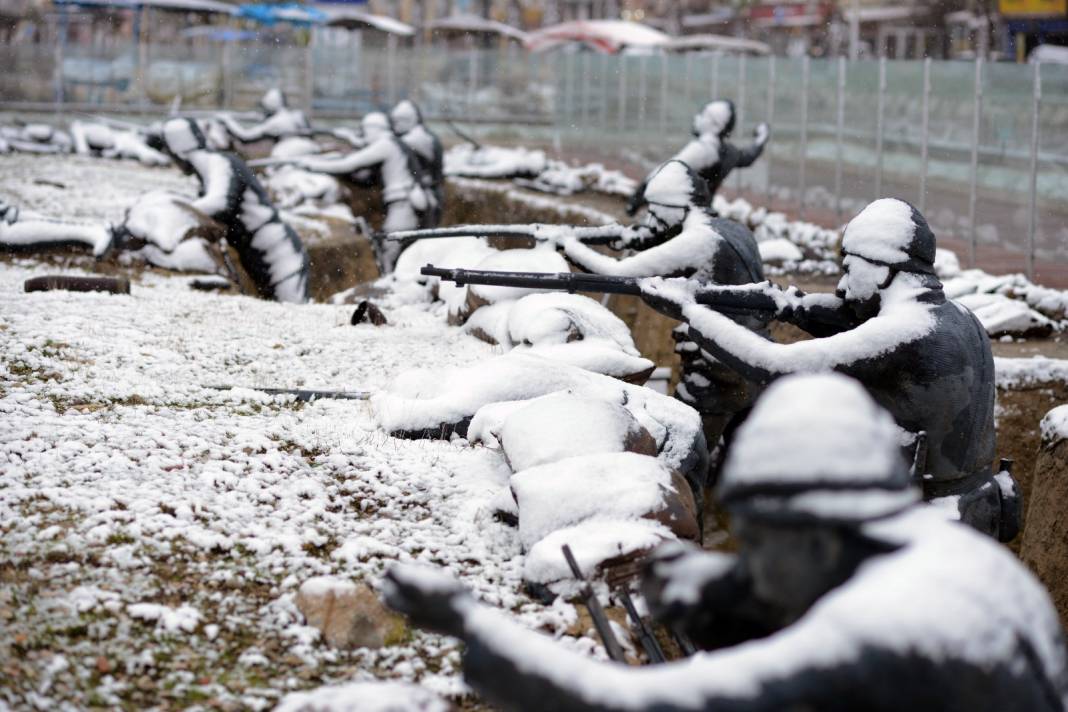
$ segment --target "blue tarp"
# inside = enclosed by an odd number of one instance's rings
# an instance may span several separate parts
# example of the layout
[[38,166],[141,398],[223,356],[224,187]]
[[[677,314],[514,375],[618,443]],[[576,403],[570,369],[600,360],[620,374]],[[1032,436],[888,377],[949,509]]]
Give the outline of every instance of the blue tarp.
[[309,6],[297,3],[287,3],[283,4],[245,4],[238,7],[237,15],[269,26],[281,22],[303,25],[324,24],[328,19],[325,13]]

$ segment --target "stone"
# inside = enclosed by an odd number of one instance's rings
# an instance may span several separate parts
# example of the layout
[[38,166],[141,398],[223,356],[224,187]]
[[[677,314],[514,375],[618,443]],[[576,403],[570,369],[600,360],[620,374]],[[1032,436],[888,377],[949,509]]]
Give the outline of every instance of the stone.
[[372,589],[366,585],[330,576],[321,576],[309,579],[301,585],[296,598],[296,605],[309,625],[318,629],[324,641],[330,646],[343,649],[366,648],[381,648],[401,642],[406,636],[407,630],[403,618],[387,610]]
[[[1068,626],[1068,436],[1060,428],[1046,428],[1050,415],[1043,422],[1043,436],[1031,483],[1031,490],[1020,551],[1021,557],[1048,589],[1063,625]],[[1050,416],[1066,407],[1053,410]]]

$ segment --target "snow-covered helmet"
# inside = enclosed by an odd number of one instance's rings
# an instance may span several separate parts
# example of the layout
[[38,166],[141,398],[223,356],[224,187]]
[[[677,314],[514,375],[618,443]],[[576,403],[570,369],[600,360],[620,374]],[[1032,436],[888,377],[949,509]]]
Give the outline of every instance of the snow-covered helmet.
[[902,456],[900,430],[888,412],[878,405],[857,381],[840,374],[826,373],[783,377],[767,389],[733,439],[717,489],[717,497],[730,511],[753,518],[786,523],[818,523],[836,525],[856,525],[900,512],[920,499]]
[[842,251],[844,255],[855,255],[875,264],[888,266],[897,271],[917,272],[934,275],[935,237],[923,215],[910,204],[903,200],[887,198],[872,202],[850,221],[845,230],[842,241]]
[[390,122],[386,114],[379,112],[370,112],[364,116],[361,122],[361,127],[365,137],[369,140],[377,138],[384,133],[391,132]]
[[694,118],[693,131],[695,135],[711,134],[721,137],[726,137],[733,131],[736,119],[735,105],[729,100],[717,100],[707,104]]
[[286,101],[284,93],[279,88],[270,88],[263,96],[260,101],[260,105],[266,114],[273,114],[286,107]]
[[416,104],[409,100],[405,99],[400,102],[394,107],[390,113],[390,119],[392,123],[393,129],[397,134],[402,134],[406,133],[422,123],[422,119],[421,112]]
[[205,137],[193,119],[183,117],[170,119],[163,124],[162,133],[166,151],[180,160],[193,151],[205,149],[207,145]]

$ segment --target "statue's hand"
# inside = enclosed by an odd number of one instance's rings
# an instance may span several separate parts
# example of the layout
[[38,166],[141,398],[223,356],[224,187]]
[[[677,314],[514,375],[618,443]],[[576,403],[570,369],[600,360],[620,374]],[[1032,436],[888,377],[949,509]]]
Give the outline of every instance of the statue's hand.
[[[730,583],[736,563],[734,556],[713,552],[706,552],[694,545],[677,542],[668,542],[655,549],[645,565],[641,587],[641,592],[654,618],[665,623],[680,621],[690,616],[694,608],[699,608],[708,603],[710,590],[733,588]],[[712,599],[721,598],[713,594]]]
[[383,583],[384,601],[389,607],[406,616],[416,625],[438,633],[463,638],[465,612],[475,603],[471,596],[461,584],[447,574],[424,566],[395,564],[386,573]]
[[762,146],[766,144],[770,137],[770,130],[768,124],[762,122],[754,129],[754,138],[756,143]]
[[656,277],[639,280],[639,284],[642,298],[650,307],[663,314],[677,320],[684,321],[683,312],[686,306],[696,303],[691,285],[689,280],[677,278],[669,279]]

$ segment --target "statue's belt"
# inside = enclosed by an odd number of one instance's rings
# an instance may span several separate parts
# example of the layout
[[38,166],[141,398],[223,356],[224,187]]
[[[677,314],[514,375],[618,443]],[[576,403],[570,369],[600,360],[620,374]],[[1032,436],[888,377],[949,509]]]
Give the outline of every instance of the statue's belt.
[[961,494],[972,491],[988,483],[993,483],[993,473],[991,468],[987,468],[975,473],[963,475],[952,479],[933,479],[925,480],[921,483],[925,500]]

